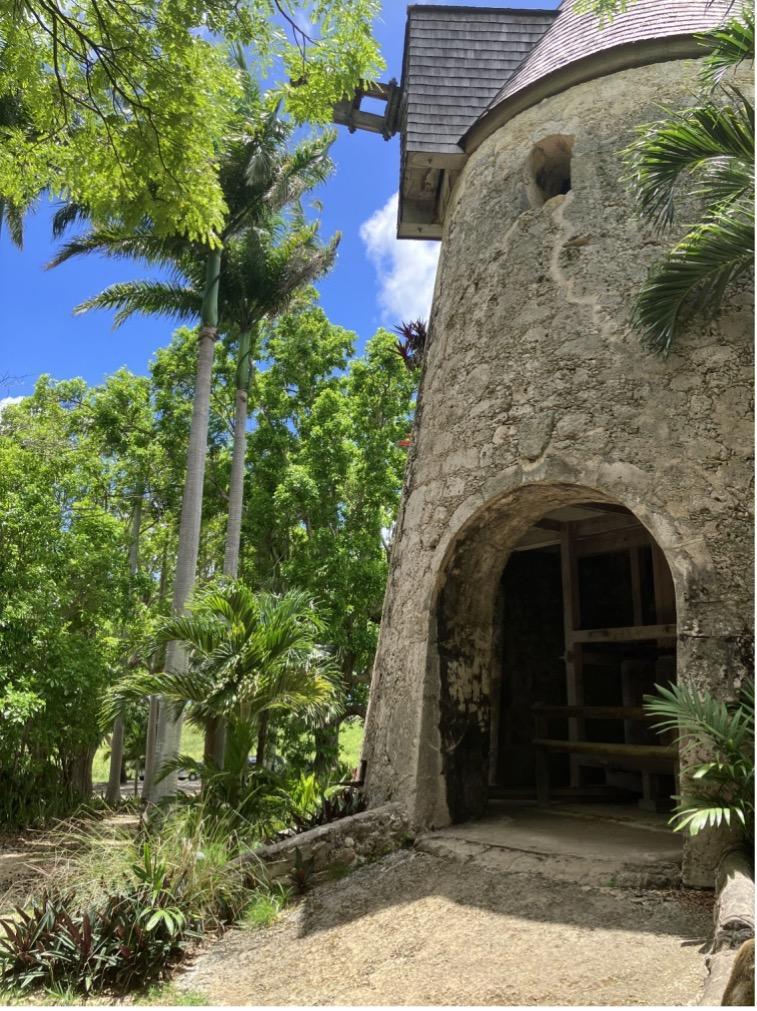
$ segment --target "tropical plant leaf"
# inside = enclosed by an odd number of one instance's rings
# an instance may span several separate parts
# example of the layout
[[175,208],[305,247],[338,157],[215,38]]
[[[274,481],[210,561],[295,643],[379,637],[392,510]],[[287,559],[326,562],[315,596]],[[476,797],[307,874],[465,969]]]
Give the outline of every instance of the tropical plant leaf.
[[752,202],[742,200],[717,209],[704,223],[692,229],[651,272],[638,295],[632,311],[632,323],[639,331],[646,346],[664,356],[670,352],[674,338],[682,322],[696,309],[706,309],[707,315],[715,315],[720,311],[727,289],[739,278],[753,268],[754,226],[754,211]]

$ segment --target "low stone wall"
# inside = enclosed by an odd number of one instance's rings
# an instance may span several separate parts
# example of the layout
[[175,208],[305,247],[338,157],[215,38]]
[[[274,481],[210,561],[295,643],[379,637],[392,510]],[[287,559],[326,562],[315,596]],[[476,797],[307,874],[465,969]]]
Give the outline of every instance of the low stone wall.
[[254,856],[262,861],[269,883],[288,882],[297,865],[299,852],[314,882],[336,875],[348,869],[384,855],[414,840],[408,822],[400,806],[396,804],[388,804],[338,820],[257,850]]
[[743,973],[743,956],[739,960],[739,953],[746,941],[754,939],[754,922],[755,890],[753,870],[747,856],[741,851],[732,851],[724,856],[718,868],[716,883],[717,900],[715,905],[713,942],[710,953],[707,957],[708,974],[701,1003],[708,1006],[720,1005],[731,978]]

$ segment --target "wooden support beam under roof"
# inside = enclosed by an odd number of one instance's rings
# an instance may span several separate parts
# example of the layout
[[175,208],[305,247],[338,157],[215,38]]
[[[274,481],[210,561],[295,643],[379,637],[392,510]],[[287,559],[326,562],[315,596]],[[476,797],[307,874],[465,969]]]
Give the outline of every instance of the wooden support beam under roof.
[[589,518],[585,518],[562,521],[553,519],[551,514],[535,523],[512,550],[519,551],[551,548],[561,544],[560,531],[568,526],[573,530],[577,554],[590,554],[595,548],[598,554],[651,544],[651,539],[647,529],[629,512],[622,513],[598,513]]

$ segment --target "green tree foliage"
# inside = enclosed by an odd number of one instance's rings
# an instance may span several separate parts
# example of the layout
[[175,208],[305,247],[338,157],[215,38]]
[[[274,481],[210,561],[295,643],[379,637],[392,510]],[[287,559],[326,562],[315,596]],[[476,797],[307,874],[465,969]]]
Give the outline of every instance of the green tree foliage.
[[[354,335],[330,323],[319,308],[311,308],[285,317],[266,333],[263,353],[269,359],[254,381],[250,406],[255,422],[249,441],[250,474],[243,532],[242,578],[281,590],[298,586],[316,596],[326,625],[326,640],[334,648],[348,715],[364,713],[370,668],[375,649],[388,565],[388,547],[404,471],[405,453],[396,445],[407,433],[415,381],[396,349],[396,337],[381,330],[368,342],[364,355],[353,360]],[[323,743],[335,763],[337,719]]]
[[246,0],[241,4],[228,0],[141,0],[132,4],[119,0],[3,0],[0,11],[0,201],[13,217],[45,190],[85,205],[101,223],[114,217],[132,227],[148,218],[160,234],[182,234],[210,243],[225,228],[227,211],[218,175],[218,158],[233,139],[232,121],[243,86],[228,56],[228,44],[244,45],[259,72],[265,73],[278,58],[296,81],[281,88],[292,114],[300,121],[328,122],[333,103],[351,92],[361,78],[372,78],[381,64],[370,27],[378,9],[375,0]]
[[82,403],[87,388],[80,380],[57,384],[42,376],[32,397],[4,411],[0,423],[0,542],[3,560],[0,582],[0,774],[2,780],[0,816],[10,820],[46,815],[51,798],[64,803],[75,794],[89,795],[91,759],[99,740],[96,716],[103,690],[113,677],[122,647],[117,634],[129,616],[130,598],[123,523],[108,508],[109,476],[95,437],[89,432],[89,413]]

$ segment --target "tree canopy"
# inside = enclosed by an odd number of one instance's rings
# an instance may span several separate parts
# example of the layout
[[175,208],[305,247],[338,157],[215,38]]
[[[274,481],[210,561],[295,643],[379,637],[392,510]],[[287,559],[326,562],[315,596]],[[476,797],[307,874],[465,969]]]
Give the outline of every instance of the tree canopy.
[[233,138],[233,121],[243,90],[239,69],[230,58],[230,47],[236,46],[260,78],[275,62],[293,78],[278,89],[296,121],[328,122],[332,105],[355,87],[360,78],[373,78],[382,64],[370,28],[378,9],[376,0],[319,0],[314,5],[300,0],[147,0],[4,0],[0,9],[0,198],[5,208],[17,213],[45,191],[85,205],[98,221],[107,223],[115,216],[128,227],[149,218],[158,232],[210,241],[223,227],[226,207],[218,175],[218,159]]

